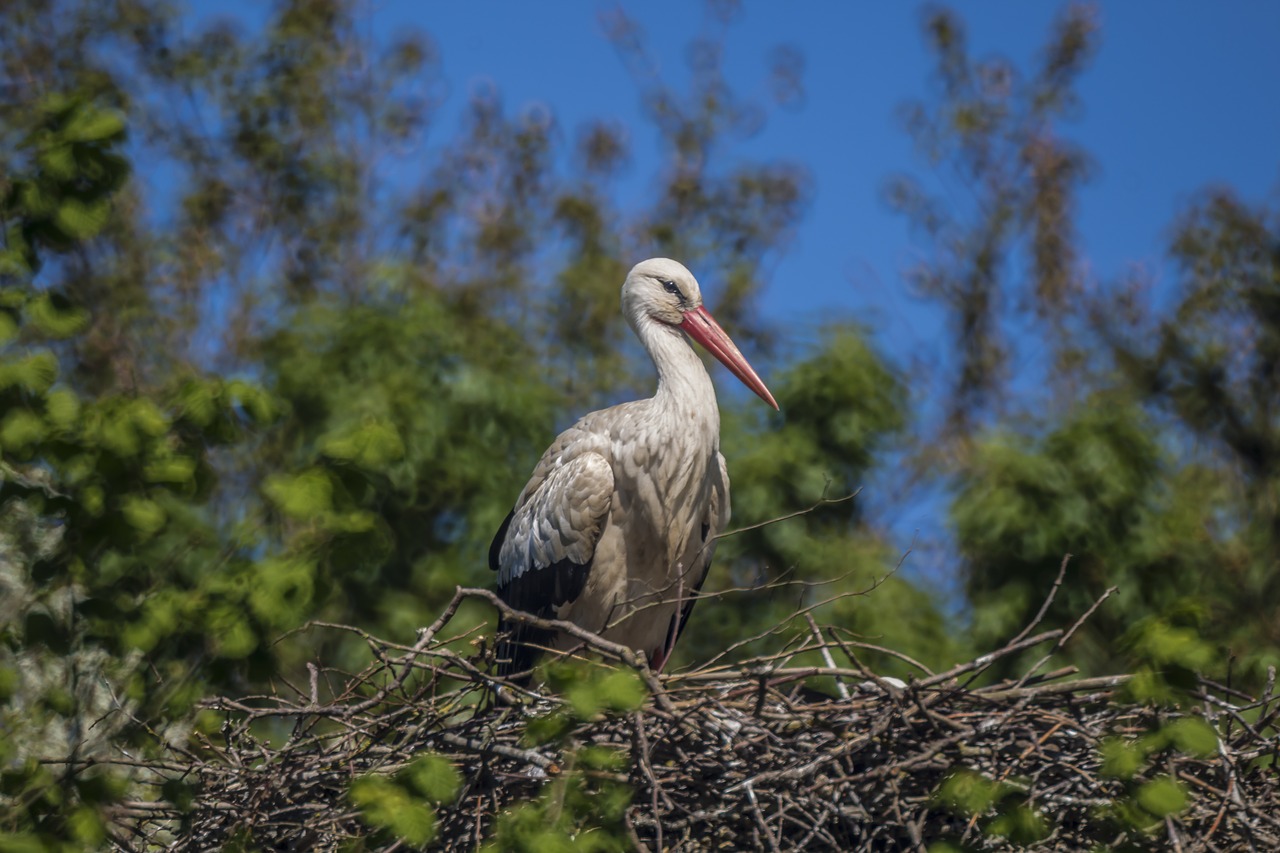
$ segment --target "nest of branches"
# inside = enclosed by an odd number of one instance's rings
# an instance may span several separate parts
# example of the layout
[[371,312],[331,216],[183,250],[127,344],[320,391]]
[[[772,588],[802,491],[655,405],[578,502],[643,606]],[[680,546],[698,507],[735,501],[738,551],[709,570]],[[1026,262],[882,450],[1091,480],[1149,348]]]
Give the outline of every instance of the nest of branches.
[[[284,694],[208,702],[227,719],[219,739],[174,750],[173,760],[149,765],[155,782],[187,787],[187,801],[139,800],[117,815],[115,841],[118,848],[329,850],[337,848],[471,850],[496,838],[503,847],[503,821],[528,803],[542,803],[536,819],[544,829],[556,822],[581,841],[638,849],[923,850],[940,841],[954,849],[1077,849],[1280,850],[1280,779],[1274,675],[1258,699],[1202,679],[1179,708],[1119,701],[1128,677],[1080,678],[1069,668],[1041,672],[1075,629],[1035,631],[1036,623],[1002,648],[944,672],[927,672],[905,684],[876,676],[859,662],[860,649],[809,621],[812,635],[783,654],[735,665],[657,676],[632,652],[573,627],[512,613],[489,591],[459,589],[452,606],[409,647],[363,635],[377,661],[325,700],[320,695],[326,673],[313,669],[311,683]],[[446,629],[461,600],[483,598],[510,618],[573,631],[597,660],[630,672],[648,691],[637,707],[576,714],[560,695],[495,679],[482,652],[461,656]],[[397,780],[424,754],[448,762],[457,782],[427,809],[435,824],[406,839],[396,801],[379,805],[351,794],[363,779]],[[569,784],[589,799],[605,789],[625,791],[614,814],[573,820]],[[1038,660],[1018,677],[975,686],[995,663],[1026,659],[1029,649]],[[531,722],[555,716],[554,737],[530,738]],[[615,757],[611,764],[582,762],[584,748]],[[795,665],[802,653],[824,665]]]

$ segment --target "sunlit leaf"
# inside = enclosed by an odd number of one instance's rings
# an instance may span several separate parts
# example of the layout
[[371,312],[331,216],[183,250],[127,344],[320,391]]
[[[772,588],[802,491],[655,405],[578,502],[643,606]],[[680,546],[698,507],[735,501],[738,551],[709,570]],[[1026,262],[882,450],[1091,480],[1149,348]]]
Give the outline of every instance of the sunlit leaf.
[[376,776],[366,776],[357,779],[352,783],[348,795],[353,804],[360,809],[363,819],[372,826],[389,830],[396,837],[413,846],[425,846],[436,836],[436,820],[434,812],[429,806],[414,799],[402,788],[390,780]]
[[1185,790],[1178,782],[1168,777],[1160,777],[1144,784],[1135,793],[1135,800],[1146,811],[1159,819],[1179,812],[1185,809],[1188,803],[1188,796]]
[[453,802],[462,784],[462,776],[452,762],[442,756],[428,753],[417,758],[401,772],[400,776],[420,795],[434,803],[447,804]]

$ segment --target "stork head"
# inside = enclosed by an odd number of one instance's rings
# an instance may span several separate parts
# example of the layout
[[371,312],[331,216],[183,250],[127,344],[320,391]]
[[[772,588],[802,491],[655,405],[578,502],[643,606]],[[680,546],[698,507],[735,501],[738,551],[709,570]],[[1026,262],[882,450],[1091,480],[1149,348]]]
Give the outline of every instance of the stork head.
[[628,275],[622,289],[623,308],[628,321],[638,332],[641,322],[653,321],[682,331],[709,351],[749,388],[777,410],[778,405],[770,392],[731,339],[704,307],[698,282],[690,271],[677,261],[664,258],[652,258],[635,265]]

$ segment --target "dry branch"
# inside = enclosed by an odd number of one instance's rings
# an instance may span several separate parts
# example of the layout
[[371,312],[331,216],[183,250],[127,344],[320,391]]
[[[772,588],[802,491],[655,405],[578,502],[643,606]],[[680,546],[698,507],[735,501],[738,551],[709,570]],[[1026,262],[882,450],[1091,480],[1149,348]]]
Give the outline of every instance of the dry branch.
[[[218,850],[233,840],[257,849],[332,850],[359,837],[370,850],[381,845],[347,795],[354,778],[393,773],[425,751],[448,757],[466,780],[457,801],[439,807],[436,849],[470,850],[491,834],[499,814],[546,791],[556,777],[571,772],[574,748],[601,744],[626,752],[630,768],[621,777],[634,789],[625,825],[632,844],[643,849],[918,850],[946,838],[980,849],[1019,849],[1006,837],[986,831],[995,811],[975,814],[949,807],[937,794],[947,778],[963,771],[997,784],[1044,818],[1052,832],[1041,848],[1072,850],[1127,843],[1135,849],[1227,850],[1280,849],[1277,701],[1270,686],[1258,700],[1207,680],[1199,685],[1200,708],[1180,711],[1116,702],[1126,676],[1068,680],[1074,668],[1036,673],[1077,627],[1033,633],[1043,614],[1000,650],[901,686],[868,673],[844,641],[811,621],[803,645],[741,665],[658,676],[637,655],[579,629],[537,619],[539,626],[569,629],[596,657],[636,670],[654,694],[638,712],[578,722],[566,738],[550,746],[530,746],[522,737],[529,719],[562,706],[542,689],[508,685],[493,677],[483,642],[471,657],[460,654],[445,630],[460,601],[470,597],[504,606],[488,591],[460,589],[445,614],[410,646],[390,644],[358,631],[373,650],[374,663],[327,700],[318,699],[317,677],[293,694],[210,700],[206,706],[227,714],[220,741],[187,745],[180,755],[148,766],[157,780],[178,779],[195,786],[195,801],[183,812],[164,802],[131,802],[115,816],[117,849]],[[1219,733],[1218,751],[1200,757],[1170,747],[1151,756],[1132,779],[1106,775],[1100,747],[1108,738],[1138,734],[1187,715],[1202,716]],[[1186,808],[1139,831],[1110,817],[1143,783],[1159,776],[1174,779],[1191,795]],[[975,673],[1039,645],[1047,651],[1022,677],[975,686]],[[835,696],[818,690],[817,678],[837,680]],[[826,666],[790,665],[804,651]],[[498,687],[508,690],[505,703],[493,701]]]

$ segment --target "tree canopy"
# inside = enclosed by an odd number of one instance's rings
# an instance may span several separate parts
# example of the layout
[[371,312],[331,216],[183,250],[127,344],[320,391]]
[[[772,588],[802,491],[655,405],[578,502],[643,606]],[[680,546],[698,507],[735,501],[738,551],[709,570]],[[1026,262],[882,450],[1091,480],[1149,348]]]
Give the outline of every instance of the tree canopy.
[[[206,697],[248,695],[307,680],[311,661],[357,672],[372,654],[358,634],[300,632],[310,622],[340,623],[407,644],[450,603],[458,586],[488,586],[487,544],[554,432],[590,409],[651,391],[653,380],[617,309],[622,276],[643,255],[676,256],[705,279],[720,322],[778,366],[769,373],[781,413],[728,393],[721,400],[735,518],[676,665],[778,649],[812,630],[802,614],[875,646],[863,660],[881,674],[912,676],[911,659],[941,669],[1014,637],[1060,584],[1042,617],[1068,625],[1111,586],[1119,590],[1059,653],[1088,675],[1139,671],[1134,702],[1178,702],[1189,671],[1223,673],[1256,690],[1280,653],[1280,211],[1217,186],[1165,217],[1177,290],[1158,299],[1144,280],[1086,283],[1074,199],[1092,173],[1090,155],[1069,140],[1077,80],[1100,46],[1093,9],[1067,5],[1030,70],[973,58],[956,14],[930,10],[922,28],[940,83],[902,112],[905,135],[922,153],[920,175],[886,176],[885,195],[929,248],[904,278],[948,320],[938,384],[891,360],[871,328],[835,317],[805,346],[784,351],[756,301],[815,193],[804,163],[750,158],[742,143],[801,86],[798,60],[774,62],[773,101],[738,94],[717,50],[693,51],[688,88],[674,89],[636,71],[635,85],[663,158],[639,205],[622,206],[616,190],[636,136],[603,120],[562,129],[551,111],[513,111],[494,88],[474,91],[457,134],[420,156],[440,105],[440,51],[426,32],[372,38],[348,0],[280,1],[260,30],[189,18],[165,2],[15,1],[0,15],[0,613],[0,848],[79,849],[107,843],[110,809],[137,780],[91,761],[155,751],[220,729]],[[950,607],[866,516],[867,481],[936,487],[965,602]],[[606,28],[623,62],[641,69],[645,39],[622,12]],[[492,642],[493,612],[469,598],[458,613],[466,647]],[[931,193],[929,170],[952,170],[974,189],[972,205]],[[1025,335],[1043,342],[1051,356],[1030,366],[1017,358]],[[1019,393],[1027,381],[1051,390],[1051,404]],[[1000,678],[1026,663],[1010,657],[986,675]]]

